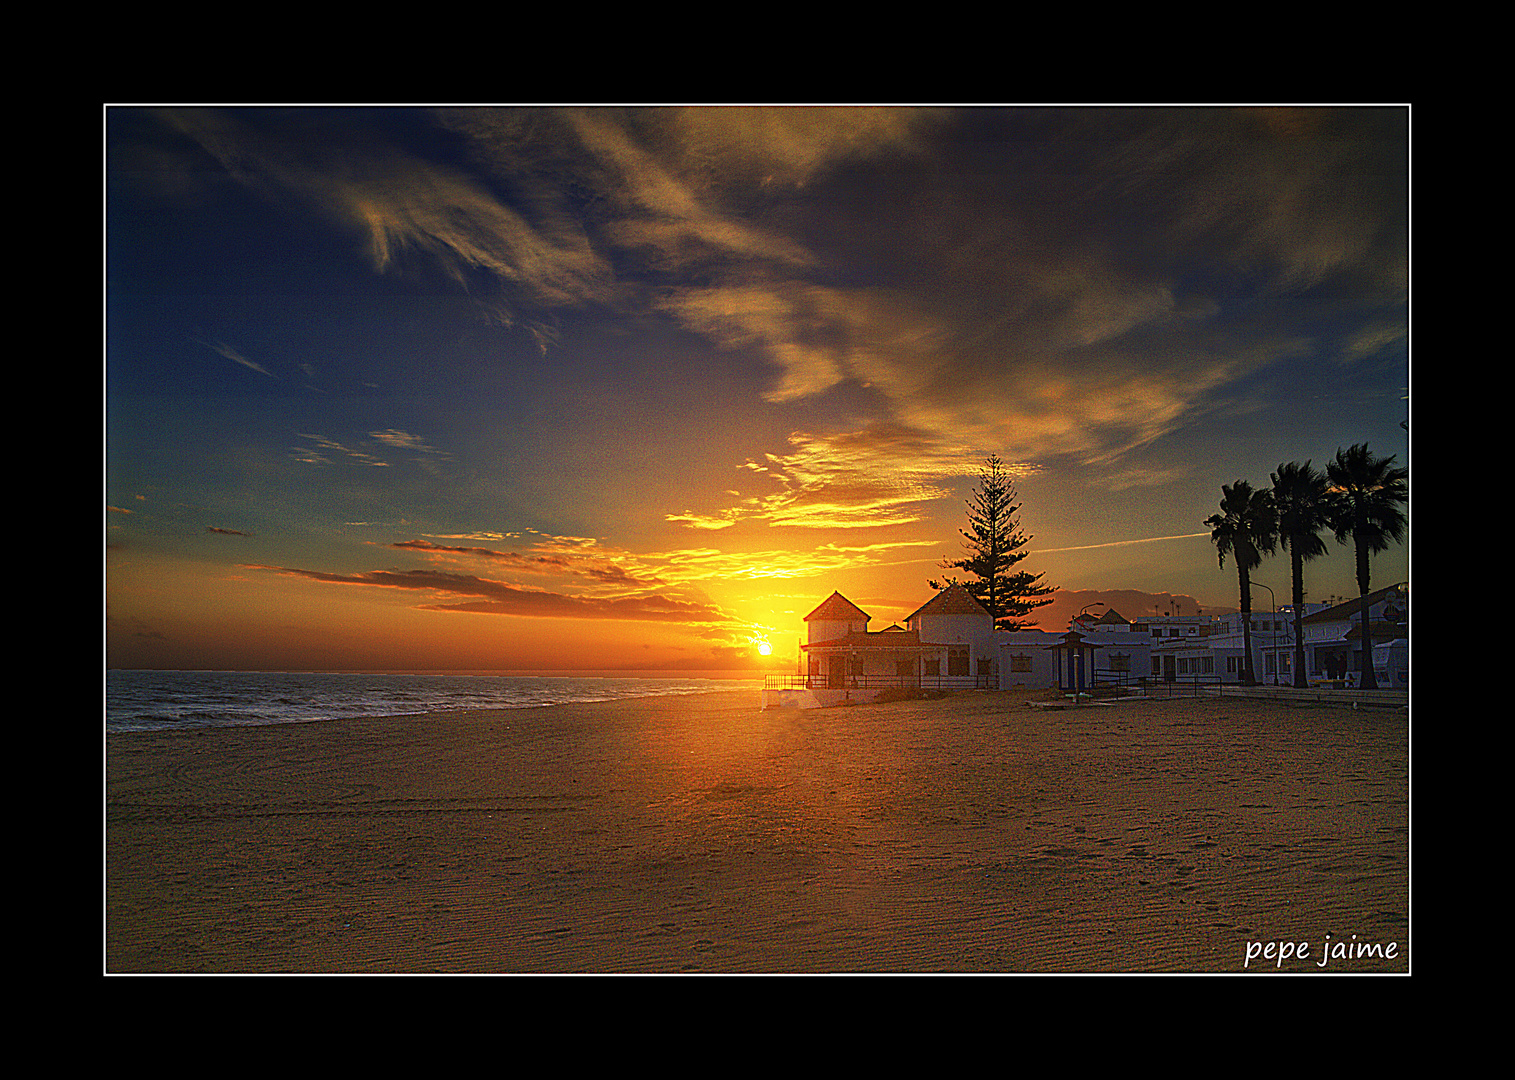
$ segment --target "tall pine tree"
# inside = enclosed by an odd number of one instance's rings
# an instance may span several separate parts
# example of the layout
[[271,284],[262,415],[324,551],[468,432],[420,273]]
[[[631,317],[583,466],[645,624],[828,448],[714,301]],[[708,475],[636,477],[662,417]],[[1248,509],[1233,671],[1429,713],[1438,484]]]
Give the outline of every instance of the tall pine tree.
[[[967,541],[965,558],[944,562],[944,568],[965,570],[972,578],[960,582],[993,616],[997,627],[1012,630],[1029,628],[1035,621],[1024,618],[1036,609],[1052,602],[1049,597],[1057,588],[1041,583],[1044,575],[1012,570],[1030,553],[1022,550],[1031,538],[1021,530],[1016,516],[1020,508],[1015,487],[1000,458],[991,456],[980,471],[980,485],[967,505],[970,531],[960,531]],[[960,581],[955,577],[927,583],[936,591]]]

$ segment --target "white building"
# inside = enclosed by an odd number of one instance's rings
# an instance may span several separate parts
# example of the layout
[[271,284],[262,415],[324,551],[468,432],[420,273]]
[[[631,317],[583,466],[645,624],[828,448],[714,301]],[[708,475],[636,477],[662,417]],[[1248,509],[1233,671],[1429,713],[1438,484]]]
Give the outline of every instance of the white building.
[[[1250,616],[1253,674],[1262,683],[1293,684],[1293,608],[1286,607],[1277,611],[1253,611]],[[1213,673],[1223,682],[1238,682],[1242,679],[1246,637],[1243,631],[1243,617],[1240,612],[1217,617],[1206,635],[1208,648],[1212,656]],[[1306,612],[1323,609],[1325,604],[1306,604]]]
[[975,686],[997,688],[999,656],[994,619],[986,608],[960,584],[954,584],[939,592],[907,618],[906,626],[917,633],[922,641],[939,643],[945,647],[940,675],[954,679],[973,677]]
[[[1085,613],[1070,620],[1069,628],[1094,650],[1089,682],[1096,684],[1134,683],[1149,674],[1150,656],[1156,639],[1149,637],[1145,625],[1127,620],[1113,608],[1098,617]],[[1060,686],[1055,649],[1067,635],[1037,630],[1001,631],[997,636],[1000,655],[1000,688],[1005,690],[1046,689]]]
[[[1066,635],[1039,630],[997,631],[988,610],[959,584],[939,592],[909,616],[903,625],[870,632],[871,617],[836,591],[806,617],[805,675],[769,677],[763,704],[814,706],[874,700],[880,693],[897,688],[1039,690],[1059,687],[1058,648],[1067,660]],[[1093,653],[1079,652],[1079,681],[1092,686],[1153,680],[1239,683],[1243,672],[1244,636],[1241,616],[1163,615],[1130,621],[1109,610],[1101,618],[1075,617],[1069,627]],[[1361,602],[1355,600],[1341,605],[1307,604],[1301,618],[1309,680],[1315,683],[1356,684],[1360,679]],[[1367,597],[1375,669],[1381,688],[1408,689],[1407,584],[1381,589]],[[1293,608],[1250,614],[1253,671],[1261,684],[1293,685],[1294,645]]]
[[[1361,647],[1363,602],[1368,605],[1369,634],[1373,648],[1408,636],[1408,587],[1406,582],[1372,592],[1367,597],[1356,599],[1306,615],[1302,621],[1309,677],[1315,681],[1360,684],[1362,652]],[[1404,679],[1382,684],[1380,688],[1408,688],[1408,672],[1406,667]]]
[[886,690],[908,688],[949,689],[997,688],[998,657],[993,620],[988,611],[959,584],[943,590],[913,613],[902,628],[896,624],[878,632],[867,629],[872,617],[836,591],[805,617],[808,639],[800,646],[805,656],[805,675],[768,678],[763,704],[807,707],[874,700]]

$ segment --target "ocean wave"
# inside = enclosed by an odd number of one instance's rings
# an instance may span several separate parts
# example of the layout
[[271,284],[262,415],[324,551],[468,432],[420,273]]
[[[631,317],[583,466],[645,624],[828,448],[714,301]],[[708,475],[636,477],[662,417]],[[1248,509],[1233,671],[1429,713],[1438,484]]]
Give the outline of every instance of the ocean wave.
[[344,718],[398,716],[480,709],[517,709],[642,697],[709,693],[756,688],[758,679],[682,677],[677,678],[339,673],[208,672],[111,670],[106,677],[106,731],[131,732],[310,722]]

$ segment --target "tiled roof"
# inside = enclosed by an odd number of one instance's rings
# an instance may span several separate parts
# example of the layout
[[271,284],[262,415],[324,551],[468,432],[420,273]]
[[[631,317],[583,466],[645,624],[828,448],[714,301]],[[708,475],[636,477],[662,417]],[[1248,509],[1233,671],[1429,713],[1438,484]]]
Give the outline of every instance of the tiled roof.
[[875,649],[890,650],[920,648],[940,650],[943,646],[921,642],[917,631],[892,630],[869,633],[853,632],[841,637],[819,642],[801,643],[802,650],[847,648],[856,649]]
[[1303,616],[1301,622],[1305,624],[1336,621],[1347,618],[1359,618],[1362,607],[1362,602],[1365,598],[1369,607],[1401,590],[1407,595],[1407,586],[1402,584],[1384,588],[1371,593],[1364,598],[1357,598],[1327,609]]
[[912,621],[923,615],[949,615],[978,614],[989,615],[988,610],[970,593],[960,584],[953,584],[939,592],[929,601],[909,616],[907,621]]
[[804,618],[806,622],[817,619],[829,621],[847,621],[860,618],[866,623],[871,617],[838,592],[833,592],[831,596]]

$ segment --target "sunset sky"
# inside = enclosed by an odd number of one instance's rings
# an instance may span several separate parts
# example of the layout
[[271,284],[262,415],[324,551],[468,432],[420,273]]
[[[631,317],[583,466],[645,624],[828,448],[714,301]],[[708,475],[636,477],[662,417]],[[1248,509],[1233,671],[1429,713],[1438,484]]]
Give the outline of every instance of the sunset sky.
[[[1409,109],[1385,108],[162,108],[104,109],[106,648],[109,666],[229,669],[792,670],[805,615],[837,589],[887,627],[927,601],[943,560],[959,556],[966,499],[988,454],[1011,463],[1031,554],[1022,565],[1062,591],[1039,625],[1059,630],[1080,606],[1103,599],[1125,614],[1236,610],[1236,571],[1220,567],[1203,522],[1236,478],[1264,487],[1281,461],[1325,461],[1356,441],[1409,465]],[[1308,599],[1356,596],[1351,552],[1332,541],[1330,555],[1306,568]],[[1408,545],[1374,560],[1374,587],[1408,580]],[[1253,575],[1288,602],[1288,557],[1276,556]]]

